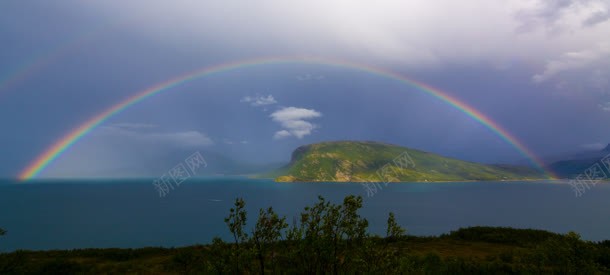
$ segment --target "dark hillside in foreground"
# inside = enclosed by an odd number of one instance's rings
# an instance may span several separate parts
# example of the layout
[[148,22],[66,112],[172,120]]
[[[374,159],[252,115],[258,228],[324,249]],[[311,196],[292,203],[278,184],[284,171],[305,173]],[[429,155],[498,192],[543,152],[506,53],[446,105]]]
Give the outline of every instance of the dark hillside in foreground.
[[[361,252],[363,262],[357,265],[358,271],[368,273],[451,274],[541,274],[608,274],[610,270],[610,240],[603,243],[592,243],[574,239],[569,236],[542,231],[486,227],[465,228],[440,237],[420,237],[408,236],[398,240],[391,240],[379,238],[369,238],[368,250]],[[234,267],[228,259],[231,252],[230,244],[226,244],[202,245],[178,248],[104,249],[88,249],[64,251],[22,251],[6,254],[0,254],[0,274],[193,274],[220,274],[220,270],[229,275]],[[292,244],[281,242],[276,245],[277,253],[274,269],[278,272],[304,274],[299,256],[291,250]],[[248,268],[244,267],[244,273],[259,274],[257,261],[251,257]],[[347,265],[342,266],[341,271],[356,269]],[[482,231],[488,232],[480,238],[473,237]],[[267,273],[272,274],[270,268]]]
[[563,235],[540,230],[493,227],[477,227],[465,228],[435,237],[423,237],[407,236],[390,212],[387,224],[387,233],[384,238],[367,233],[368,221],[357,214],[363,203],[360,197],[347,196],[341,205],[337,205],[320,198],[318,203],[304,209],[298,222],[288,226],[285,217],[280,217],[270,208],[261,211],[253,226],[246,227],[244,200],[237,199],[225,222],[235,238],[229,243],[216,238],[212,244],[178,248],[104,249],[84,249],[65,251],[19,251],[0,255],[0,274],[265,274],[287,273],[292,274],[352,274],[357,273],[378,274],[610,274],[610,241],[595,243],[581,240],[578,234],[573,232]]

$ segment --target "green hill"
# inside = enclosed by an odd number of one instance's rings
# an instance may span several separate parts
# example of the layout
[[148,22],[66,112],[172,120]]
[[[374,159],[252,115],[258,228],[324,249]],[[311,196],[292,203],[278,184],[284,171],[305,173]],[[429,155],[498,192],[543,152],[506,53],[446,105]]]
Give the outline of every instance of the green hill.
[[493,180],[517,180],[540,179],[545,178],[543,173],[532,168],[506,165],[489,165],[470,162],[450,158],[414,149],[388,144],[376,142],[346,141],[334,141],[301,146],[294,151],[290,162],[287,166],[267,175],[281,182],[362,182],[366,181],[383,182],[405,182],[442,181]]

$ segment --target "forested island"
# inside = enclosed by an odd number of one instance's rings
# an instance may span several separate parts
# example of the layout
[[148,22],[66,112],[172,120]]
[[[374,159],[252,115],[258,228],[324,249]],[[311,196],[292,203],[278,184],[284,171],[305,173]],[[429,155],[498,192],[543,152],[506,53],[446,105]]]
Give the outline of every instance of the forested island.
[[280,182],[424,182],[453,181],[485,181],[548,179],[548,176],[541,171],[525,166],[503,165],[493,165],[470,162],[441,156],[436,154],[410,148],[385,143],[370,141],[333,141],[307,145],[297,148],[292,154],[290,163],[281,169],[265,175],[263,177],[273,178]]

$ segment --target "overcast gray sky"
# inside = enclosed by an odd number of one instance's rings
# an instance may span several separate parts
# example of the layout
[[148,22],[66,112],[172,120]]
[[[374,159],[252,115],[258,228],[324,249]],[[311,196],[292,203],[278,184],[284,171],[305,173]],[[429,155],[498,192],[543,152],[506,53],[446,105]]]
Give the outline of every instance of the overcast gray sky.
[[[469,0],[459,1],[194,1],[77,1],[29,2],[8,0],[0,2],[0,176],[14,176],[60,137],[95,115],[139,91],[190,71],[212,65],[267,56],[313,56],[377,66],[434,86],[474,107],[508,130],[539,156],[603,147],[610,139],[607,128],[610,121],[610,2],[604,0],[512,1]],[[190,82],[137,104],[92,131],[49,166],[42,176],[75,176],[100,175],[115,168],[135,166],[134,162],[151,163],[171,151],[207,150],[250,162],[274,162],[288,159],[291,151],[298,145],[325,140],[344,139],[369,139],[390,142],[469,160],[487,162],[512,162],[524,157],[489,130],[462,113],[417,90],[385,78],[353,70],[319,65],[294,64],[290,65],[263,65],[231,71]]]

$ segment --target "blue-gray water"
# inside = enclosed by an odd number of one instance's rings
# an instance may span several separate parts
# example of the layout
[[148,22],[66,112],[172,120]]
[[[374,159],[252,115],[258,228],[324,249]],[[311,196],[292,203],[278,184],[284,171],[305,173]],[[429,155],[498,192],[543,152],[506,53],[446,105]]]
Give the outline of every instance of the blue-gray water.
[[232,206],[234,198],[240,196],[245,198],[250,216],[249,225],[253,224],[258,208],[272,206],[278,212],[287,216],[290,224],[303,207],[316,201],[318,194],[338,203],[347,194],[361,195],[365,197],[362,213],[370,222],[372,232],[380,234],[384,231],[388,211],[396,212],[398,221],[413,235],[438,235],[464,226],[484,225],[542,229],[563,233],[572,230],[580,233],[583,238],[596,241],[610,238],[610,184],[598,184],[578,199],[567,184],[544,182],[478,182],[456,183],[415,183],[391,184],[369,198],[360,184],[314,183],[275,183],[269,180],[256,180],[241,178],[209,178],[205,179],[190,179],[161,199],[149,180],[75,181],[44,181],[21,183],[0,182],[0,226],[9,232],[0,239],[0,251],[12,251],[18,249],[55,249],[108,247],[182,246],[209,242],[214,236],[229,237],[223,220]]

